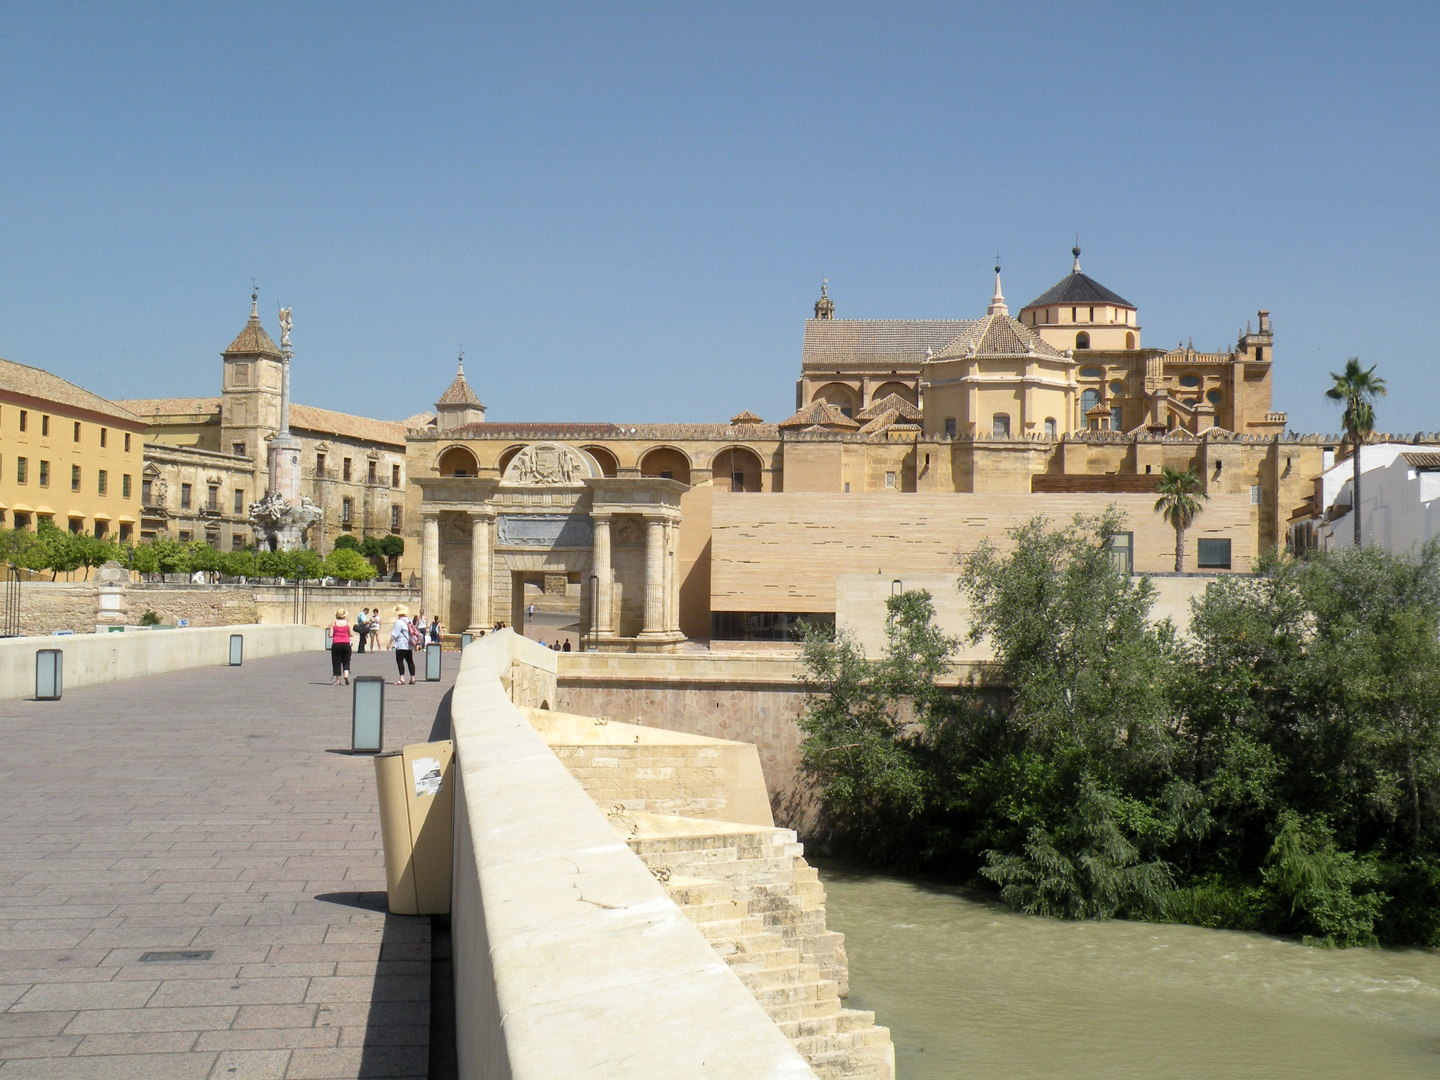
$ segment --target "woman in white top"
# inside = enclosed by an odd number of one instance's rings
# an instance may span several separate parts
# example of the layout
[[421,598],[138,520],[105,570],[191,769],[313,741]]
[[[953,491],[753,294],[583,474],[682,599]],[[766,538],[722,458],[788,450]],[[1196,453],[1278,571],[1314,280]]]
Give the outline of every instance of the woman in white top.
[[390,647],[395,651],[398,675],[395,685],[403,685],[405,682],[406,666],[409,670],[409,683],[413,685],[415,681],[415,668],[411,632],[411,624],[403,605],[395,608],[396,619],[390,633]]

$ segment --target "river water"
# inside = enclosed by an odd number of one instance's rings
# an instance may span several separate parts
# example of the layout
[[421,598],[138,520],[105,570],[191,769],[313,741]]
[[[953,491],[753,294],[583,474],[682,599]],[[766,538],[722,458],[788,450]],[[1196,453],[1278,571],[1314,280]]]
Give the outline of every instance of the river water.
[[1256,934],[1120,921],[1077,923],[1015,914],[964,890],[895,878],[819,860],[830,928],[844,933],[850,962],[850,1008],[874,1009],[879,1023],[890,1027],[896,1048],[898,1080],[1030,1080],[1440,1080],[1440,950],[1316,949]]

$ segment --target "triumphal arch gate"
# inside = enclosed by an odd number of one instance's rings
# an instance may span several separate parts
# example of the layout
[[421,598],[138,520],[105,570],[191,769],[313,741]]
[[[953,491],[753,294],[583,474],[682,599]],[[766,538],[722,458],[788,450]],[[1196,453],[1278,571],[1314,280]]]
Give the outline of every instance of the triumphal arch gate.
[[501,620],[516,628],[523,627],[524,583],[541,575],[560,575],[581,586],[580,629],[587,642],[603,651],[666,651],[680,645],[677,554],[683,483],[659,477],[606,477],[591,454],[565,443],[539,442],[527,445],[511,459],[500,478],[429,475],[412,479],[422,491],[422,606],[427,614],[439,611],[447,632],[489,630]]

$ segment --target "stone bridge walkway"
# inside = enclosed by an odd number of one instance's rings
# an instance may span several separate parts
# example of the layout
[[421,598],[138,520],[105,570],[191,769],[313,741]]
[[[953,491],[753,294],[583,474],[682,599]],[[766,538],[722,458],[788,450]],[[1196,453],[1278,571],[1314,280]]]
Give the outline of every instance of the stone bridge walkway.
[[[430,1020],[430,920],[385,915],[384,878],[371,759],[327,752],[349,746],[350,688],[329,686],[329,654],[316,652],[66,691],[62,702],[0,701],[0,1080],[143,1080],[426,1077]],[[458,655],[446,653],[444,682],[386,689],[386,749],[429,738],[458,665]],[[394,674],[391,654],[355,657],[354,674]],[[145,960],[145,953],[202,950],[205,959]]]

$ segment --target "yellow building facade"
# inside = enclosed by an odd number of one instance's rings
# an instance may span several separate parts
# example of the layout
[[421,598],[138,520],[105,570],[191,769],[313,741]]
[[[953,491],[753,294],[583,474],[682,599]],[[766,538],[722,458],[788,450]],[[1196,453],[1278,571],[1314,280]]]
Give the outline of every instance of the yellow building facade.
[[127,410],[41,369],[0,359],[0,513],[5,527],[34,530],[43,519],[72,532],[132,541],[139,522],[139,487],[143,466],[144,422]]

